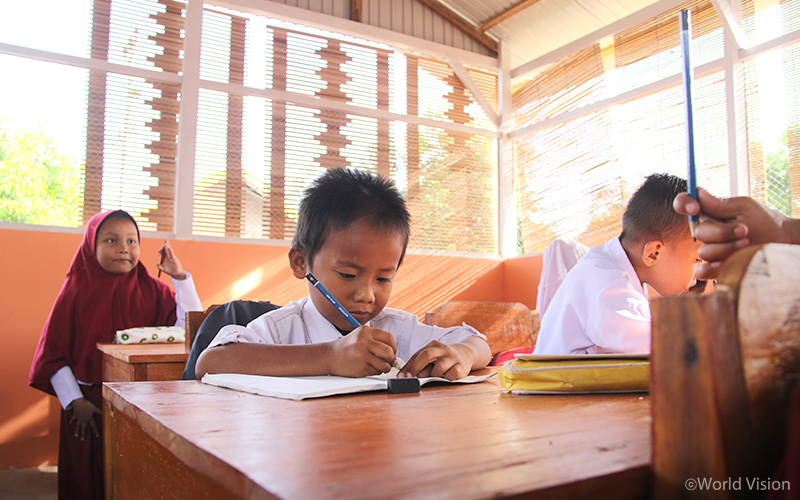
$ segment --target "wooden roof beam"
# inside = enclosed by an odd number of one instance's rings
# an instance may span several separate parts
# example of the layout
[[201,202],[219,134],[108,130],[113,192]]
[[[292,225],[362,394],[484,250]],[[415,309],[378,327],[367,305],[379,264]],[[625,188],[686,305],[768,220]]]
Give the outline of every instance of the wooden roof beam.
[[498,24],[499,24],[540,1],[541,0],[523,0],[503,11],[494,17],[485,22],[478,28],[480,32],[485,32]]
[[458,13],[442,3],[438,0],[418,0],[423,4],[430,8],[460,30],[494,52],[498,52],[498,42],[481,31],[477,27],[466,20]]
[[350,0],[350,20],[358,22],[362,22],[362,0]]

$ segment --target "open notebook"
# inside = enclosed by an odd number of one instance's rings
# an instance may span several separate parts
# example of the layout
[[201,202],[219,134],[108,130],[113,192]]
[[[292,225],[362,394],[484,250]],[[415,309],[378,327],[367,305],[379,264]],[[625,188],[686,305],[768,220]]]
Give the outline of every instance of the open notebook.
[[[207,374],[202,378],[202,382],[207,384],[261,395],[287,399],[298,400],[336,395],[370,391],[387,390],[388,386],[388,380],[396,377],[399,369],[395,367],[388,372],[380,375],[358,378],[331,376],[279,377],[238,374]],[[465,383],[474,383],[481,382],[496,374],[496,371],[485,375],[472,375],[453,381],[442,378],[432,377],[419,379],[421,386],[430,382]]]

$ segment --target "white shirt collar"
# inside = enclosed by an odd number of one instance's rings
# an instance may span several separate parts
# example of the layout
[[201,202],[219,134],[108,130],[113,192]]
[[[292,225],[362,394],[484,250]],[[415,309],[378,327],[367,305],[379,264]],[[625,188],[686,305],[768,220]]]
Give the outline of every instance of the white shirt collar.
[[609,257],[611,257],[619,266],[627,276],[627,278],[640,294],[641,293],[647,298],[647,291],[643,286],[633,266],[628,257],[619,237],[615,237],[604,245],[604,249]]
[[[305,302],[302,305],[302,316],[306,331],[308,337],[312,343],[327,342],[341,338],[342,335],[337,328],[318,311],[310,297],[306,297],[300,300]],[[366,326],[370,326],[370,322],[366,322]]]

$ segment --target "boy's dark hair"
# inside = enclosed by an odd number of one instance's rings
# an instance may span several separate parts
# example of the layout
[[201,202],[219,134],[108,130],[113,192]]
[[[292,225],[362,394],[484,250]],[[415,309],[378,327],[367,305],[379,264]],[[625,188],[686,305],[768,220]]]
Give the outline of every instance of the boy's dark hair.
[[648,176],[629,201],[623,216],[621,240],[640,241],[664,240],[668,241],[689,235],[689,228],[687,217],[676,212],[673,207],[673,201],[677,194],[687,191],[687,184],[685,180],[676,176],[668,174],[653,174]]
[[292,243],[292,247],[302,250],[309,265],[313,262],[313,258],[325,242],[330,231],[343,229],[357,221],[362,220],[375,227],[399,232],[403,239],[403,250],[398,266],[403,260],[410,233],[409,215],[403,198],[392,181],[384,177],[353,169],[336,168],[329,170],[317,179],[313,183],[305,192],[300,204],[296,231]]

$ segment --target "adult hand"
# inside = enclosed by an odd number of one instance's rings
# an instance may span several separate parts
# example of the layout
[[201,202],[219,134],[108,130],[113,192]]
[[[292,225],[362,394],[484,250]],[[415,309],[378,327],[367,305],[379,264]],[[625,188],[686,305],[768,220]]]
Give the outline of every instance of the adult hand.
[[686,193],[678,194],[673,203],[674,209],[679,213],[687,215],[699,215],[700,221],[695,232],[696,238],[705,244],[698,250],[698,255],[704,262],[697,267],[696,276],[700,279],[709,279],[716,275],[724,260],[737,250],[752,244],[775,243],[792,243],[791,232],[787,223],[789,219],[749,197],[736,197],[725,199],[716,198],[700,187],[698,191],[699,203]]

